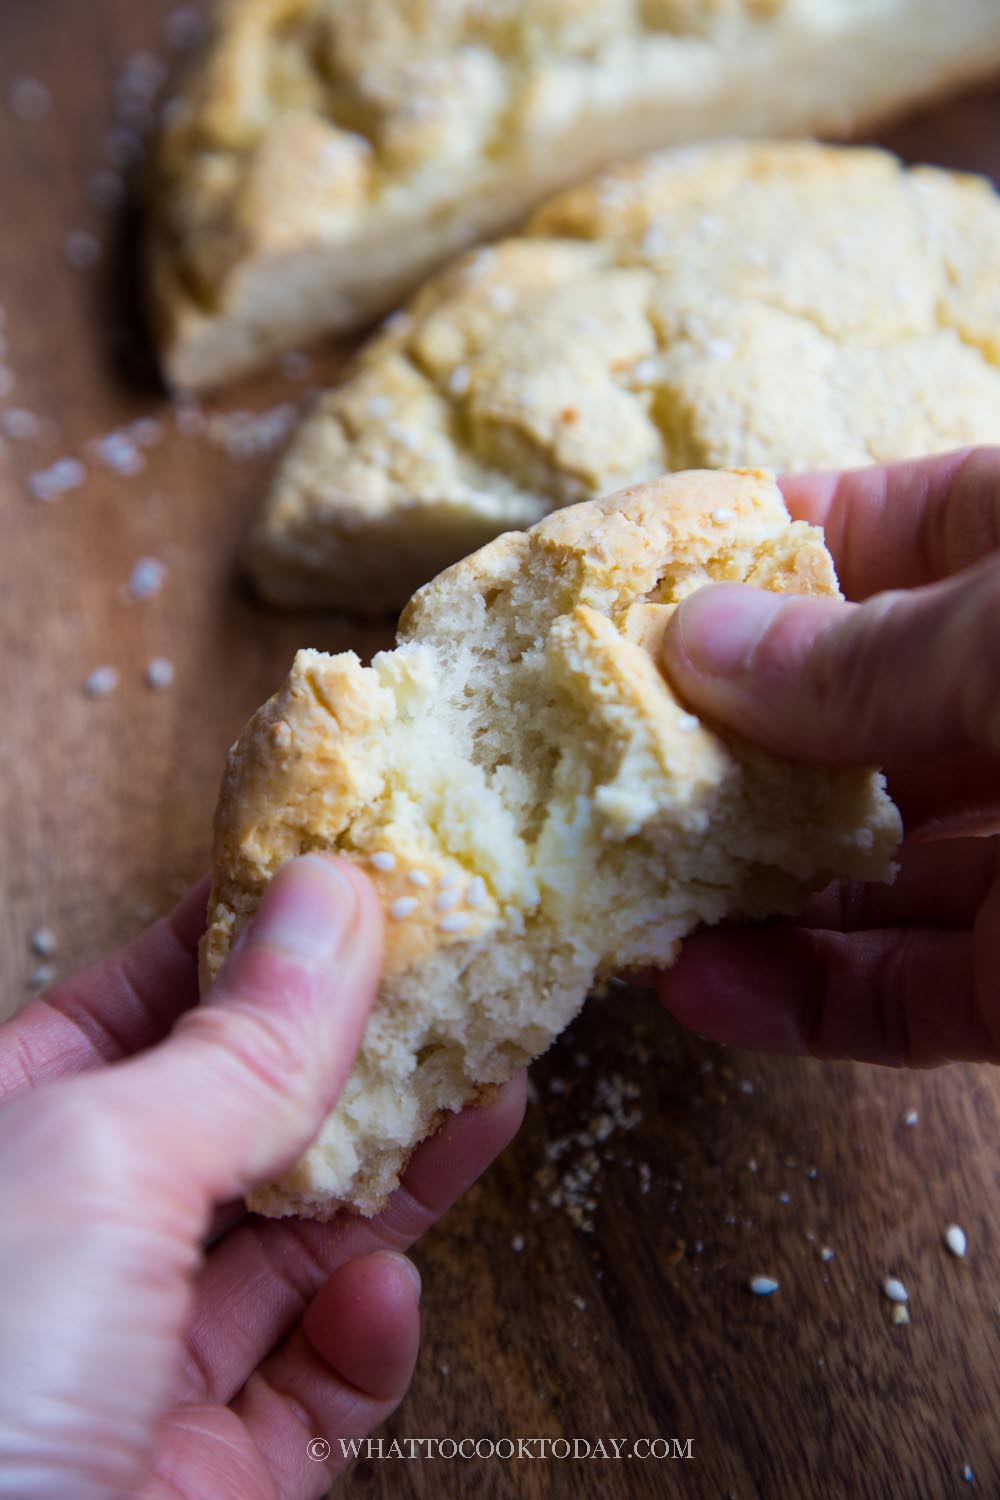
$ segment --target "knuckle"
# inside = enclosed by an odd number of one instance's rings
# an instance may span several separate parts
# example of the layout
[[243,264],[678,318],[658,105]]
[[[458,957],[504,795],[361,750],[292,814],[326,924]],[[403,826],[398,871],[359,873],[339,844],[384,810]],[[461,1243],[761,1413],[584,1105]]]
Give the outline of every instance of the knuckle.
[[211,1061],[210,1066],[228,1082],[257,1089],[272,1107],[275,1099],[284,1105],[310,1103],[314,1097],[315,1063],[305,1042],[280,1014],[270,1015],[251,1001],[232,999],[221,1005],[207,1006],[187,1014],[178,1030],[206,1049]]

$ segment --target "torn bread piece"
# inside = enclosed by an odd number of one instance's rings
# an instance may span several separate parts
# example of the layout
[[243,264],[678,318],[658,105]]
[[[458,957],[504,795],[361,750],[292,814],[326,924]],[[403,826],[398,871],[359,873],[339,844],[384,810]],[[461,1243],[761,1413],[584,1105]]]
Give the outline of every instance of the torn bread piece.
[[277,605],[337,606],[371,614],[399,607],[425,579],[502,531],[531,524],[555,507],[595,497],[673,469],[757,464],[784,471],[893,461],[1000,437],[1000,199],[985,181],[929,169],[905,170],[886,152],[801,144],[713,145],[651,156],[562,195],[537,213],[521,236],[473,254],[431,282],[362,352],[349,379],[320,398],[281,466],[250,544],[248,565],[260,594]]
[[606,499],[563,509],[526,532],[505,535],[421,589],[402,616],[397,647],[363,667],[355,655],[300,651],[285,686],[257,713],[231,751],[216,817],[214,880],[202,950],[203,983],[210,983],[269,882],[285,862],[305,851],[332,850],[359,862],[378,886],[386,915],[387,951],[382,984],[358,1059],[337,1107],[295,1169],[249,1200],[258,1212],[327,1218],[344,1205],[369,1215],[381,1209],[414,1148],[441,1120],[539,1055],[575,1016],[595,981],[625,968],[670,965],[686,933],[734,914],[755,918],[796,911],[806,891],[836,877],[891,880],[901,822],[878,773],[791,765],[699,721],[675,696],[656,664],[656,644],[677,601],[710,580],[740,580],[775,591],[837,596],[836,578],[820,531],[790,518],[771,475],[746,471],[678,474]]
[[166,111],[149,193],[151,294],[167,378],[180,389],[218,384],[326,333],[351,331],[385,311],[446,257],[515,223],[543,196],[613,161],[659,146],[729,135],[843,134],[1000,66],[1000,6],[993,0],[490,0],[221,0],[207,39]]

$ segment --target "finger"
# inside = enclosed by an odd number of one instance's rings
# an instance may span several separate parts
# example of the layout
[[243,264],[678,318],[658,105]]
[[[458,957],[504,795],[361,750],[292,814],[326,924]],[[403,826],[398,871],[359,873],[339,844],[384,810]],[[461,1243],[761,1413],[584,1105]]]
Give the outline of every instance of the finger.
[[199,1273],[178,1395],[180,1401],[229,1401],[255,1368],[302,1315],[311,1300],[330,1275],[347,1261],[378,1249],[404,1250],[425,1232],[507,1146],[520,1127],[525,1105],[525,1076],[521,1074],[501,1089],[490,1103],[449,1117],[437,1134],[419,1148],[385,1210],[372,1220],[345,1213],[328,1224],[298,1220],[268,1221],[253,1217],[218,1246]]
[[406,1393],[419,1351],[419,1273],[403,1256],[390,1252],[378,1252],[339,1268],[317,1297],[300,1325],[279,1350],[254,1373],[232,1405],[275,1475],[280,1495],[292,1498],[311,1496],[316,1478],[316,1461],[310,1457],[309,1443],[316,1438],[330,1442],[333,1450],[326,1465],[328,1478],[338,1474],[349,1462],[338,1441],[364,1436],[388,1417]]
[[993,833],[1000,830],[1000,757],[984,752],[969,751],[949,755],[928,757],[917,761],[889,762],[885,767],[889,790],[902,816],[908,839],[920,837],[934,838]]
[[359,1045],[377,983],[381,951],[380,906],[369,881],[349,862],[311,854],[287,864],[274,878],[203,1005],[185,1014],[166,1043],[101,1076],[102,1103],[106,1113],[115,1112],[131,1135],[139,1135],[151,1158],[167,1160],[192,1213],[241,1194],[286,1169],[308,1144],[338,1097]]
[[960,451],[898,465],[845,472],[782,477],[781,487],[792,516],[822,526],[844,591],[849,599],[862,600],[884,590],[918,587],[954,574],[1000,548],[1000,447]]
[[677,608],[664,635],[663,666],[676,691],[700,713],[780,754],[818,764],[861,765],[973,750],[1000,751],[1000,554],[952,580],[909,592],[881,594],[861,605],[794,597],[727,583],[698,590]]
[[[419,1345],[419,1278],[413,1265],[391,1252],[378,1252],[347,1264],[334,1274],[317,1298],[307,1320],[242,1391],[233,1408],[200,1403],[178,1406],[162,1425],[152,1466],[153,1474],[135,1500],[169,1500],[210,1494],[216,1500],[317,1500],[328,1493],[331,1477],[346,1464],[339,1442],[363,1437],[391,1413],[409,1385]],[[329,1462],[318,1443],[329,1443]]]
[[204,927],[208,884],[207,878],[191,891],[173,912],[161,919],[119,953],[62,982],[24,1007],[0,1031],[0,1102],[19,1090],[111,1062],[152,1045],[166,1035],[180,1014],[198,1001],[196,945]]
[[934,927],[954,930],[971,929],[982,904],[1000,872],[1000,840],[993,838],[972,838],[903,846],[899,873],[893,885],[839,880],[807,899],[799,925],[844,932],[903,927]]
[[999,1005],[974,970],[975,946],[972,933],[898,929],[843,934],[768,923],[760,927],[702,932],[687,942],[675,967],[659,978],[661,1001],[676,1018],[709,1039],[761,1050],[855,1059],[894,1066],[930,1066],[947,1060],[1000,1059]]

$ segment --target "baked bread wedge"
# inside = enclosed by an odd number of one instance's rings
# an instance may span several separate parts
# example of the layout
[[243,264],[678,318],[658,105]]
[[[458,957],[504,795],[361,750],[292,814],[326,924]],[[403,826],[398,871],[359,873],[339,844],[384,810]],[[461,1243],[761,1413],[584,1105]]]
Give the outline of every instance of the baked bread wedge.
[[414,1147],[439,1121],[540,1054],[577,1013],[594,982],[625,967],[669,966],[686,933],[734,914],[752,918],[796,911],[805,892],[837,876],[888,881],[901,828],[880,774],[792,765],[714,730],[686,710],[656,666],[655,646],[676,602],[708,580],[739,580],[775,591],[835,595],[838,587],[820,531],[790,519],[771,475],[748,471],[678,474],[603,500],[562,509],[527,532],[506,534],[421,589],[402,616],[397,647],[363,667],[355,655],[300,651],[285,685],[254,717],[230,753],[216,818],[213,885],[202,952],[203,982],[210,983],[276,870],[304,850],[334,850],[361,863],[379,888],[386,916],[387,952],[382,984],[358,1058],[340,1101],[306,1155],[285,1177],[249,1200],[260,1213],[328,1217],[343,1205],[371,1215],[385,1203]]
[[985,181],[929,169],[904,170],[891,155],[874,150],[768,143],[701,146],[642,159],[559,196],[536,213],[520,236],[472,254],[435,278],[363,349],[348,379],[322,396],[282,462],[249,546],[248,567],[262,597],[280,606],[333,606],[374,613],[399,607],[420,583],[499,532],[531,524],[556,507],[602,495],[669,470],[750,464],[781,470],[862,466],[1000,438],[1000,199]]
[[727,135],[843,134],[1000,66],[1000,6],[989,0],[520,0],[220,0],[203,50],[187,71],[165,116],[150,189],[152,301],[167,377],[176,387],[197,388],[225,381],[319,335],[357,328],[388,309],[423,276],[453,253],[516,222],[543,196],[613,161],[659,146]]

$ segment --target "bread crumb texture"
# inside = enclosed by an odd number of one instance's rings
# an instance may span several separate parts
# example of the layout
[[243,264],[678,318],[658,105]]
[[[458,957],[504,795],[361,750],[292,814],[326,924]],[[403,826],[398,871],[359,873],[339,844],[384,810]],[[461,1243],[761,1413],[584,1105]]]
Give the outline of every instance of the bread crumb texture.
[[840,133],[1000,65],[1000,13],[995,0],[509,0],[225,0],[215,8],[209,36],[166,111],[152,181],[151,277],[168,375],[188,387],[219,382],[321,333],[357,327],[386,309],[445,257],[516,222],[546,194],[610,163],[655,147],[725,135]]
[[576,1014],[594,981],[631,966],[669,966],[685,933],[734,913],[754,918],[796,910],[804,892],[836,876],[889,880],[901,823],[878,774],[794,766],[712,730],[680,704],[655,663],[657,641],[677,601],[709,580],[739,580],[776,591],[836,596],[836,579],[820,531],[790,519],[772,477],[748,471],[680,474],[598,501],[562,509],[528,531],[503,536],[421,589],[402,616],[397,647],[363,667],[355,655],[300,651],[285,686],[255,716],[230,754],[216,819],[214,883],[203,951],[203,981],[210,982],[274,873],[288,860],[308,850],[333,850],[361,863],[380,891],[386,915],[387,958],[382,985],[359,1057],[337,1107],[298,1166],[250,1201],[258,1212],[328,1217],[344,1204],[369,1215],[383,1206],[413,1148],[443,1117],[503,1081],[544,1050]]
[[433,573],[505,529],[528,526],[550,511],[674,469],[761,464],[778,471],[887,462],[1000,437],[1000,201],[986,181],[930,169],[904,170],[893,156],[874,150],[773,143],[698,147],[651,156],[563,194],[536,213],[521,236],[471,254],[429,283],[363,350],[349,379],[323,396],[284,461],[251,544],[250,567],[260,591],[274,603],[340,605],[365,611],[397,606]]

